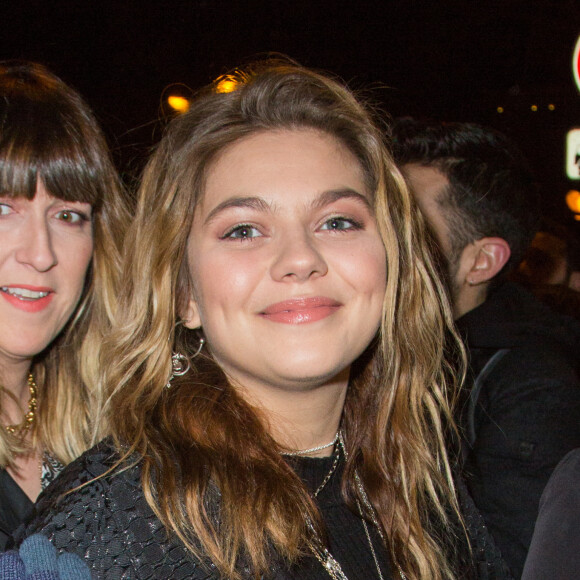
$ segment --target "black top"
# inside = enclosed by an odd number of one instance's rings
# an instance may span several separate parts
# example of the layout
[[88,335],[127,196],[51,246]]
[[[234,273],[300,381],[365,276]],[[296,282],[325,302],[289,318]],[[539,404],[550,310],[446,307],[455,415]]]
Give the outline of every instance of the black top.
[[[58,550],[76,553],[85,559],[96,579],[108,580],[131,579],[173,579],[216,580],[218,576],[212,564],[204,566],[188,552],[176,537],[169,535],[144,498],[140,483],[140,465],[138,461],[99,478],[116,462],[117,455],[110,445],[102,443],[86,453],[66,468],[54,483],[40,496],[35,519],[19,534],[20,538],[39,532],[47,535]],[[349,510],[340,496],[341,465],[317,498],[329,534],[329,549],[350,580],[368,580],[378,576],[361,518]],[[507,578],[500,558],[479,515],[467,497],[464,510],[476,562],[463,571],[461,578],[501,579]],[[329,576],[314,556],[305,558],[290,570],[273,566],[270,579],[328,580]],[[292,462],[309,489],[316,490],[330,469],[332,458],[316,459],[301,458]],[[390,570],[389,557],[371,523],[369,531],[384,579],[397,579],[399,574]],[[454,530],[444,530],[442,536],[455,536]]]
[[[572,449],[580,446],[580,383],[578,347],[580,340],[580,327],[576,321],[557,314],[539,302],[529,292],[514,284],[507,283],[494,290],[482,305],[464,315],[456,322],[468,346],[472,376],[476,377],[493,354],[502,349],[508,350],[485,380],[477,401],[474,417],[476,439],[466,458],[465,473],[469,489],[491,532],[516,578],[520,577],[533,530],[541,494],[556,464]],[[459,420],[465,425],[465,412]]]
[[5,551],[7,542],[14,532],[25,520],[31,514],[33,507],[33,503],[26,494],[18,485],[6,470],[0,468],[0,551]]
[[[342,459],[334,474],[315,499],[325,521],[328,535],[328,549],[341,566],[343,571],[349,579],[367,579],[378,578],[376,567],[360,515],[350,511],[341,497],[340,484],[344,465]],[[290,464],[301,478],[312,493],[318,488],[331,468],[334,461],[334,457],[320,458],[294,457],[289,459]],[[330,578],[316,559],[312,557],[304,559],[291,570],[278,572],[279,578],[306,579],[326,579]],[[375,526],[370,522],[367,527],[384,579],[400,578],[397,573],[391,573],[390,559]]]

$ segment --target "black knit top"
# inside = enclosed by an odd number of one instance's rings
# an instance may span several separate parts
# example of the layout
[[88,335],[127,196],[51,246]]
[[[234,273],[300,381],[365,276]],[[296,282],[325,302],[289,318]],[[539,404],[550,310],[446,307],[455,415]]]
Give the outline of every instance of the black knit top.
[[[372,579],[379,578],[367,536],[360,515],[352,512],[346,505],[341,496],[340,489],[341,478],[344,465],[342,460],[330,479],[317,496],[316,500],[326,525],[328,537],[328,548],[333,557],[337,560],[346,576],[350,579]],[[312,493],[320,486],[333,464],[333,457],[321,458],[300,458],[290,458],[289,462]],[[390,559],[376,528],[372,523],[368,523],[367,527],[383,578],[387,580],[391,578]],[[297,568],[291,571],[288,577],[307,580],[331,577],[322,568],[322,564],[315,558],[308,558],[303,560]],[[397,574],[394,578],[400,578]]]

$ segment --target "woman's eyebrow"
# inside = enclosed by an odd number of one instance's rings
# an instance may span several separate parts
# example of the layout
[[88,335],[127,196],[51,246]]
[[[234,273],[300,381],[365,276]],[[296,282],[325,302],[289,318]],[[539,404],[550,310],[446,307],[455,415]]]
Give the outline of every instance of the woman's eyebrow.
[[250,197],[252,196],[244,197],[240,196],[238,197],[233,197],[225,200],[212,209],[204,220],[204,225],[206,225],[212,221],[218,214],[230,208],[248,208],[260,211],[267,211],[271,209],[269,204],[261,197]]
[[353,199],[363,204],[367,209],[371,210],[371,204],[368,198],[364,195],[350,188],[346,188],[342,189],[335,189],[326,191],[320,194],[312,203],[312,210],[320,209],[342,199]]
[[[264,212],[273,210],[273,206],[261,197],[253,196],[236,196],[223,201],[210,211],[204,221],[204,225],[208,224],[213,220],[222,212],[231,208],[247,208]],[[312,201],[311,206],[312,210],[320,209],[342,199],[353,199],[364,205],[367,209],[372,210],[370,202],[366,196],[350,188],[335,189],[324,191]]]

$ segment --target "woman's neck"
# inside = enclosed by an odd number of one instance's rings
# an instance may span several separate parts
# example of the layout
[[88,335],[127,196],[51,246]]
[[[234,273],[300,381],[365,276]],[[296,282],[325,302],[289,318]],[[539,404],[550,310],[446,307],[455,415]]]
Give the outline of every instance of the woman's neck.
[[339,428],[348,384],[349,368],[331,381],[317,387],[305,390],[265,389],[258,393],[254,390],[241,389],[248,401],[264,413],[268,422],[270,434],[283,449],[292,452],[306,450],[321,446],[325,447],[305,455],[311,457],[324,457],[332,454],[333,446],[325,445],[334,440]]

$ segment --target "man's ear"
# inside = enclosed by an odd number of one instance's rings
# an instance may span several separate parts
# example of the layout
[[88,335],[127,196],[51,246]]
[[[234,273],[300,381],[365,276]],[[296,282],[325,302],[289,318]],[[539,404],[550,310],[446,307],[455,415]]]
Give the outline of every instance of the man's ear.
[[183,324],[186,328],[193,329],[201,327],[201,319],[198,308],[197,301],[192,297],[188,302],[186,309],[182,316]]
[[478,240],[473,244],[472,263],[466,275],[466,281],[469,285],[473,286],[491,281],[503,268],[510,258],[511,252],[509,245],[504,239],[496,237],[488,237]]

